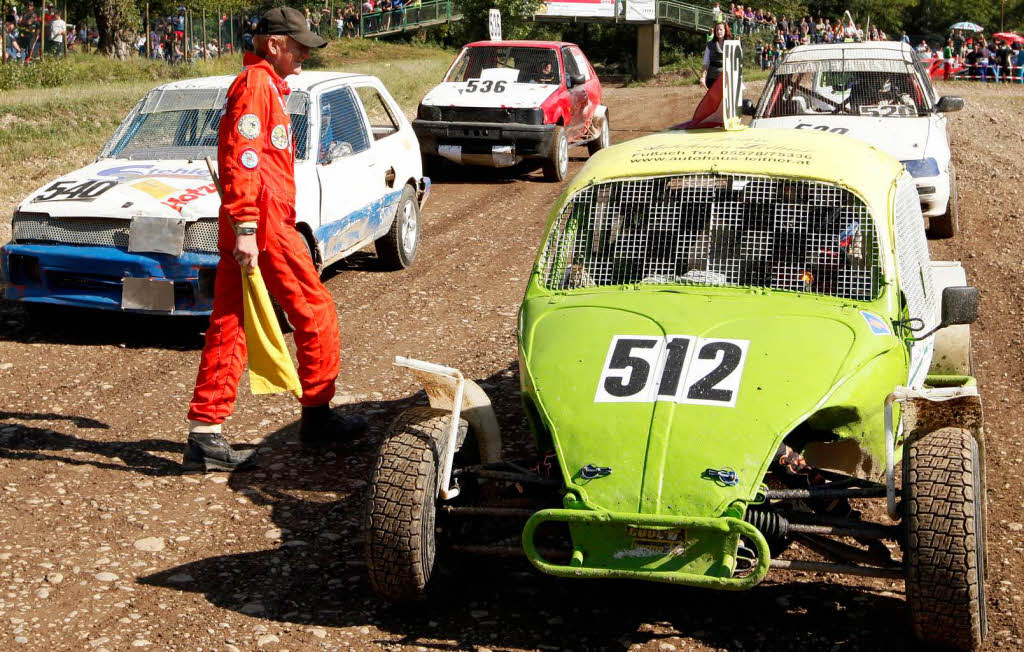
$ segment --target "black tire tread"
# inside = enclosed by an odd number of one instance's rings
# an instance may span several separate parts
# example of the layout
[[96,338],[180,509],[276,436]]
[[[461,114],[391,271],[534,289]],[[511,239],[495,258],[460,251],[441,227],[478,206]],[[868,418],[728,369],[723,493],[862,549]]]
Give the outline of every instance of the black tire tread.
[[908,457],[904,478],[907,526],[907,596],[914,633],[923,640],[940,646],[963,650],[980,649],[985,629],[983,572],[984,561],[978,539],[984,535],[979,526],[983,501],[979,494],[981,479],[976,466],[978,453],[977,444],[970,432],[959,428],[950,427],[937,430],[910,443],[905,452]]
[[418,212],[419,208],[413,188],[407,184],[403,189],[396,215],[388,232],[375,241],[375,250],[382,266],[386,269],[396,271],[408,268],[414,263],[416,252],[414,248],[412,260],[406,261],[402,253],[400,213],[405,204],[410,198],[416,204],[417,220],[419,219]]
[[542,169],[545,180],[551,182],[562,182],[568,173],[568,169],[563,175],[558,167],[558,146],[559,140],[563,137],[568,138],[565,134],[565,128],[561,126],[557,126],[554,132],[552,140],[552,150],[548,156],[543,160]]
[[946,239],[954,237],[959,230],[959,205],[957,181],[955,169],[951,169],[950,176],[950,196],[947,207],[947,211],[941,216],[936,217],[929,219],[929,224],[928,235],[937,239]]
[[[416,407],[403,411],[392,424],[382,443],[371,473],[365,512],[365,557],[372,587],[380,596],[395,602],[403,602],[423,598],[432,574],[436,552],[433,524],[440,461],[450,418],[450,412],[426,407]],[[464,420],[460,425],[460,440],[464,436],[465,424]]]

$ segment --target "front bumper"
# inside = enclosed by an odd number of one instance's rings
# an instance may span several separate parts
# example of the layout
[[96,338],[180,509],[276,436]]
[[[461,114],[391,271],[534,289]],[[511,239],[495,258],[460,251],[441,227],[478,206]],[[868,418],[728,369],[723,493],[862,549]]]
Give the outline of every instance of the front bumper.
[[[178,257],[162,254],[138,254],[114,247],[91,246],[8,244],[0,248],[0,298],[29,303],[41,303],[107,310],[185,315],[208,315],[212,309],[214,276],[219,259],[219,254],[187,252]],[[143,310],[122,308],[123,281],[125,277],[149,279],[174,282],[174,310]]]
[[916,177],[914,181],[918,191],[923,217],[931,217],[940,216],[946,213],[950,196],[949,175],[938,175],[930,177]]
[[422,152],[427,155],[444,157],[457,163],[506,167],[528,158],[547,158],[552,150],[555,125],[535,125],[514,123],[433,121],[416,119],[413,124]]
[[[523,529],[522,544],[527,557],[534,566],[546,573],[563,578],[626,578],[725,590],[741,590],[751,588],[765,577],[769,569],[770,553],[765,537],[752,525],[734,517],[697,517],[656,514],[620,513],[582,509],[549,509],[534,513]],[[534,541],[537,528],[547,522],[561,522],[569,525],[574,551],[569,565],[551,563],[540,555]],[[756,548],[757,564],[746,576],[734,577],[740,536]],[[661,549],[652,548],[642,540],[643,531],[677,533],[681,538]],[[663,544],[663,540],[650,545]]]

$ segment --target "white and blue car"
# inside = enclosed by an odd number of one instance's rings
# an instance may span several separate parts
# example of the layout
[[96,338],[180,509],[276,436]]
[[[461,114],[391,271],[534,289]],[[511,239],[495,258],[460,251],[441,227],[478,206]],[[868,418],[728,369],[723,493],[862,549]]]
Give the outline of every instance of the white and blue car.
[[956,175],[948,139],[946,113],[962,109],[963,101],[959,96],[938,96],[919,57],[909,45],[901,42],[866,42],[799,46],[788,52],[776,66],[763,91],[751,124],[755,128],[807,129],[847,135],[872,144],[902,161],[915,180],[923,215],[928,221],[929,236],[951,238],[958,230],[958,200]]
[[[218,194],[204,159],[216,159],[218,125],[232,75],[169,83],[150,91],[119,126],[94,163],[50,182],[35,191],[19,204],[12,218],[12,241],[0,248],[0,296],[32,307],[47,304],[122,311],[204,315],[212,309],[213,283],[218,260],[217,237]],[[418,140],[408,120],[381,82],[373,76],[306,71],[287,80],[293,90],[287,100],[296,147],[297,229],[305,236],[313,261],[321,269],[373,242],[382,266],[400,270],[413,264],[420,239],[420,210],[430,190],[430,180],[423,177]]]

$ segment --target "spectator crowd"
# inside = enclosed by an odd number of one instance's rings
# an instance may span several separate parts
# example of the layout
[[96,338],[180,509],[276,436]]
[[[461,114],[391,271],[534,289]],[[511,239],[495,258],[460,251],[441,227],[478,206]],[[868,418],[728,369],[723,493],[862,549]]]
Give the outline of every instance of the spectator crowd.
[[969,33],[965,37],[964,30],[951,30],[944,46],[933,50],[926,40],[922,40],[915,48],[921,58],[927,61],[941,60],[943,79],[961,79],[978,80],[984,82],[1011,82],[1024,83],[1024,39],[1014,34],[996,34],[990,42],[983,33]]
[[73,50],[81,45],[96,44],[98,40],[98,34],[84,25],[76,26],[69,26],[64,19],[62,12],[51,4],[42,5],[37,9],[35,2],[26,2],[22,7],[12,4],[7,6],[4,17],[3,33],[4,37],[2,57],[4,62],[15,62],[26,63],[38,59],[43,54],[62,54],[69,50]]

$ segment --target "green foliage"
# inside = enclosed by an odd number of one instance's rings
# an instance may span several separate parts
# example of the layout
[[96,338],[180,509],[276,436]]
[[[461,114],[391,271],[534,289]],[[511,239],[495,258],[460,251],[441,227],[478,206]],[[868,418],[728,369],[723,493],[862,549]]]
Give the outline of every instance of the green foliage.
[[457,5],[465,18],[452,26],[452,37],[460,44],[488,38],[488,12],[492,7],[501,10],[503,39],[512,39],[530,38],[537,24],[531,19],[542,4],[541,0],[460,0]]

